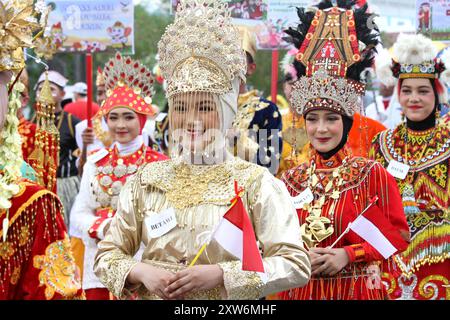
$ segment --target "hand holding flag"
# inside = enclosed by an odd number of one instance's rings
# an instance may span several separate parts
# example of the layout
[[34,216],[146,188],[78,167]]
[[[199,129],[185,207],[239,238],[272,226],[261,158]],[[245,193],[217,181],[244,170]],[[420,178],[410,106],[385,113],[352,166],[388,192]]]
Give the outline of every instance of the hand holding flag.
[[386,217],[377,210],[369,210],[379,198],[375,195],[370,201],[369,205],[361,212],[355,220],[348,225],[346,229],[333,244],[331,248],[348,232],[351,230],[357,234],[372,246],[386,259],[387,259],[398,251],[404,250],[408,245],[399,232]]
[[[240,196],[243,190],[238,188],[237,182],[235,180],[235,191],[236,195],[231,201],[231,207],[222,218],[214,232],[212,233],[211,238],[215,239],[222,247],[230,253],[238,258],[242,261],[242,269],[248,271],[254,271],[262,274],[265,272],[261,255],[258,248],[254,231],[249,217]],[[202,247],[197,255],[191,263],[190,266],[194,265],[198,258],[206,247],[209,242],[208,240]]]

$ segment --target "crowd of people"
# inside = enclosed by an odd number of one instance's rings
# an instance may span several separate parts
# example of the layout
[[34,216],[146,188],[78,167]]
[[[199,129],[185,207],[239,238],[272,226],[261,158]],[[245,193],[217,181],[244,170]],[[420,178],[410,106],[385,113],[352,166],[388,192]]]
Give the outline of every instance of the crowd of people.
[[[181,0],[174,19],[158,42],[159,66],[166,85],[167,110],[162,111],[152,102],[154,75],[142,62],[116,52],[96,74],[96,94],[91,120],[87,112],[87,86],[80,82],[69,88],[67,78],[57,70],[45,70],[33,88],[37,97],[34,116],[26,118],[31,89],[25,68],[16,73],[2,66],[0,73],[0,228],[0,299],[76,299],[99,300],[136,299],[244,299],[311,300],[450,299],[450,244],[449,205],[450,135],[447,88],[450,83],[450,51],[440,56],[431,40],[420,34],[400,34],[391,52],[382,48],[379,31],[369,27],[367,5],[355,6],[354,1],[322,1],[312,8],[297,8],[299,24],[284,30],[291,47],[281,65],[287,108],[281,108],[245,84],[256,70],[257,50],[254,38],[248,33],[240,34],[232,23],[230,9],[219,0]],[[379,94],[367,103],[367,83],[379,83]],[[65,100],[68,89],[75,93],[71,102]],[[232,237],[237,228],[242,237]],[[218,240],[225,236],[228,246]],[[256,254],[250,249],[257,244]]]

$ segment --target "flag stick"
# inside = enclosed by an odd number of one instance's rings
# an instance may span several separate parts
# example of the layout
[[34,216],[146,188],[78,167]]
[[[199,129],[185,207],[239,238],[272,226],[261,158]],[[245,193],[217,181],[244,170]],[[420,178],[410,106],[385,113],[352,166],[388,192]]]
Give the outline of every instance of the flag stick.
[[[352,222],[350,222],[344,231],[329,248],[331,248],[330,249],[334,247],[342,237],[350,231],[350,228],[352,224]],[[378,198],[379,197],[375,196],[366,208],[356,217],[354,221],[356,221],[356,219],[367,211],[378,199]]]
[[[215,227],[213,231],[197,253],[195,257],[189,265],[189,267],[193,266],[196,262],[207,246],[210,242],[213,237],[213,236],[216,231],[222,220],[220,220],[218,224]],[[232,207],[237,203],[238,199],[243,192],[244,191],[243,189],[239,189],[236,180],[235,182],[235,189],[236,197],[231,201],[231,205],[230,208]]]
[[278,73],[278,60],[279,54],[278,50],[273,50],[272,53],[272,63],[271,90],[271,96],[272,102],[276,104],[277,100],[277,93]]
[[92,55],[89,51],[87,54],[86,52],[86,73],[87,93],[87,126],[92,129]]
[[205,242],[195,257],[189,265],[189,267],[192,267],[196,262],[202,253],[206,248],[206,246],[207,246],[209,242],[207,242],[209,241]]

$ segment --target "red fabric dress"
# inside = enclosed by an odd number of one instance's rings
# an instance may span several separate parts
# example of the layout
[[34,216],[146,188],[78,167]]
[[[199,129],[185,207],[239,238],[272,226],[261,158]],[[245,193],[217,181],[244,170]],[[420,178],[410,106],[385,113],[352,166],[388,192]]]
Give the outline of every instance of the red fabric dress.
[[[84,295],[81,289],[80,275],[70,249],[70,242],[62,216],[62,205],[56,195],[40,186],[28,180],[19,181],[20,192],[11,199],[12,206],[9,210],[9,226],[7,230],[7,237],[4,243],[2,238],[5,230],[1,229],[0,234],[0,300],[40,300],[63,299],[82,299]],[[0,211],[0,226],[3,226],[3,221],[8,215],[7,211]]]
[[[326,195],[325,202],[321,209],[321,216],[329,219],[334,229],[332,234],[317,244],[317,248],[331,246],[344,231],[349,223],[355,220],[358,215],[366,208],[371,198],[378,196],[379,200],[369,209],[387,218],[392,225],[400,232],[404,238],[408,237],[408,228],[403,210],[400,196],[394,178],[378,163],[359,157],[350,157],[348,150],[344,148],[326,161],[317,153],[313,152],[313,157],[316,167],[315,172],[319,179],[318,183],[313,192],[316,200],[324,194],[325,188],[329,181],[333,179],[332,174],[335,169],[343,164],[343,160],[347,159],[341,175],[344,183],[338,187],[341,195],[335,200]],[[380,279],[383,258],[379,252],[351,230],[333,248],[345,248],[351,262],[335,276],[315,277],[304,287],[294,289],[281,293],[280,298],[288,300],[294,299],[305,300],[344,300],[351,299],[362,300],[383,299],[386,295]],[[284,173],[282,179],[292,197],[297,196],[308,187],[309,175],[306,170],[311,166],[305,163]],[[297,209],[300,225],[304,224],[309,214],[307,210]]]
[[19,120],[19,124],[18,129],[20,136],[21,134],[22,142],[22,150],[23,158],[25,162],[29,163],[28,158],[34,149],[35,145],[34,144],[36,133],[36,124],[32,123],[33,122],[28,121],[22,116]]
[[[444,119],[437,126],[425,131],[412,131],[401,124],[392,130],[384,131],[375,138],[370,156],[386,167],[393,160],[404,163],[406,149],[410,169],[405,180],[396,179],[401,193],[404,199],[405,211],[411,234],[411,241],[407,249],[394,259],[394,266],[389,273],[383,274],[383,280],[388,288],[390,299],[415,299],[419,300],[440,299],[450,300],[450,216],[449,212],[450,202],[450,124]],[[412,189],[410,197],[406,191],[408,184]],[[405,149],[405,137],[408,131],[408,142]]]

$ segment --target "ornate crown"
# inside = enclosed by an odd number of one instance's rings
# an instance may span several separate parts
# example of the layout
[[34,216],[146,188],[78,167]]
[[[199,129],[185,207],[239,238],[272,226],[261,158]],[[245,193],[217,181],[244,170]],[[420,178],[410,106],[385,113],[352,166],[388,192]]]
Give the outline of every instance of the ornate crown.
[[237,28],[232,25],[228,5],[219,0],[182,0],[177,9],[174,23],[168,26],[158,45],[160,61],[160,67],[163,78],[167,80],[167,93],[168,97],[178,93],[201,91],[223,94],[231,90],[231,82],[236,76],[244,78],[246,71],[246,60]]
[[7,70],[16,70],[24,68],[24,62],[22,48],[34,46],[34,42],[33,33],[45,27],[47,20],[49,9],[43,0],[37,0],[35,4],[33,0],[0,0],[0,71]]
[[328,108],[338,113],[343,113],[348,116],[352,117],[355,112],[358,112],[358,101],[365,88],[364,84],[347,79],[330,76],[324,69],[320,69],[314,73],[312,77],[302,77],[294,83],[290,99],[293,107],[298,114],[304,114],[305,110]]
[[412,35],[400,34],[393,48],[394,54],[396,61],[394,59],[392,66],[392,72],[394,77],[402,79],[409,78],[425,78],[434,79],[439,78],[441,73],[445,68],[443,63],[440,59],[436,59],[437,51],[431,39],[426,37],[421,34]]
[[315,7],[306,9],[298,7],[297,12],[300,22],[295,28],[290,28],[285,31],[290,37],[285,40],[294,44],[299,50],[293,64],[300,79],[294,84],[291,99],[292,107],[301,114],[305,114],[310,109],[328,109],[351,117],[359,108],[359,96],[364,94],[365,84],[362,74],[365,69],[372,66],[375,47],[379,41],[378,28],[370,28],[369,20],[370,15],[367,11],[367,3],[358,9],[354,9],[355,1],[351,0],[344,0],[338,1],[339,7],[335,6],[331,0],[324,0]]
[[138,113],[154,115],[157,110],[151,105],[152,101],[154,78],[149,69],[140,62],[134,60],[129,57],[122,57],[118,51],[115,56],[106,63],[103,72],[107,98],[101,107],[100,114],[104,116],[113,108],[118,106],[127,107]]

